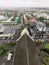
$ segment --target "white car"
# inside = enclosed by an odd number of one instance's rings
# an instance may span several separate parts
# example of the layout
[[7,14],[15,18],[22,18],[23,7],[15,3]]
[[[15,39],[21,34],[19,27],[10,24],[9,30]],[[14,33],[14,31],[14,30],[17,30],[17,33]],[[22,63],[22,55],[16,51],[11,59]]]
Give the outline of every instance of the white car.
[[7,58],[8,61],[10,61],[12,56],[12,53],[9,52]]

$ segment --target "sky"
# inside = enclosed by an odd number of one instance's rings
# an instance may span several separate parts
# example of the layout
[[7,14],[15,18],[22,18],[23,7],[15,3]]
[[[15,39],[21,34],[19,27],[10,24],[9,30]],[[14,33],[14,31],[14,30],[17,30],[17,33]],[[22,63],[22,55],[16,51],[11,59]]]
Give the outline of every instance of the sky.
[[49,0],[0,0],[0,7],[49,7]]

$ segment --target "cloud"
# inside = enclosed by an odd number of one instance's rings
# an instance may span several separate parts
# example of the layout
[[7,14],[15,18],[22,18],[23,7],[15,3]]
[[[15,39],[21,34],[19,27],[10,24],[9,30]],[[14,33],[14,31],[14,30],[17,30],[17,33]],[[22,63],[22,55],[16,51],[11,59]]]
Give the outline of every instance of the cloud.
[[0,7],[49,7],[49,0],[0,0]]
[[0,0],[0,6],[4,7],[2,6],[7,7],[28,7],[34,5],[35,3],[30,0],[22,0],[24,1],[20,0]]
[[[41,3],[45,4],[43,3],[49,3],[49,0],[34,0],[35,1],[34,2],[39,3],[43,4]],[[32,1],[33,3],[33,0],[30,1]]]

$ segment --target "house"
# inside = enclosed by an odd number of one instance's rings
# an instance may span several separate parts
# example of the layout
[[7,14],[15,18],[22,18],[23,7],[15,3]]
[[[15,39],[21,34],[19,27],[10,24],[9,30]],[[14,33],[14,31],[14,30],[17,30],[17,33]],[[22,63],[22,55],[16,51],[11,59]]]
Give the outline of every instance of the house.
[[0,33],[3,33],[4,31],[4,25],[2,24],[0,24]]
[[1,15],[0,16],[0,20],[7,20],[9,18],[7,16]]
[[45,32],[46,30],[46,24],[42,22],[37,22],[36,26],[39,31],[41,32],[41,31]]

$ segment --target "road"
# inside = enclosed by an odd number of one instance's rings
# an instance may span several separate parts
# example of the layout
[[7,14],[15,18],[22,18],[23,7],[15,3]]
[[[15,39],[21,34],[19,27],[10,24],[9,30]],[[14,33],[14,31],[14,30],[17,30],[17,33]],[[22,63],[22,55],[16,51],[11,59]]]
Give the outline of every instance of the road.
[[9,62],[7,59],[7,54],[3,55],[5,56],[0,56],[0,65],[12,65],[13,60],[14,56],[12,58]]
[[[33,41],[26,35],[25,35],[18,41],[17,41],[16,54],[15,52],[14,64],[12,65],[42,65],[40,63],[40,59],[37,53],[37,50],[35,45]],[[38,60],[37,61],[37,59],[38,59]]]

